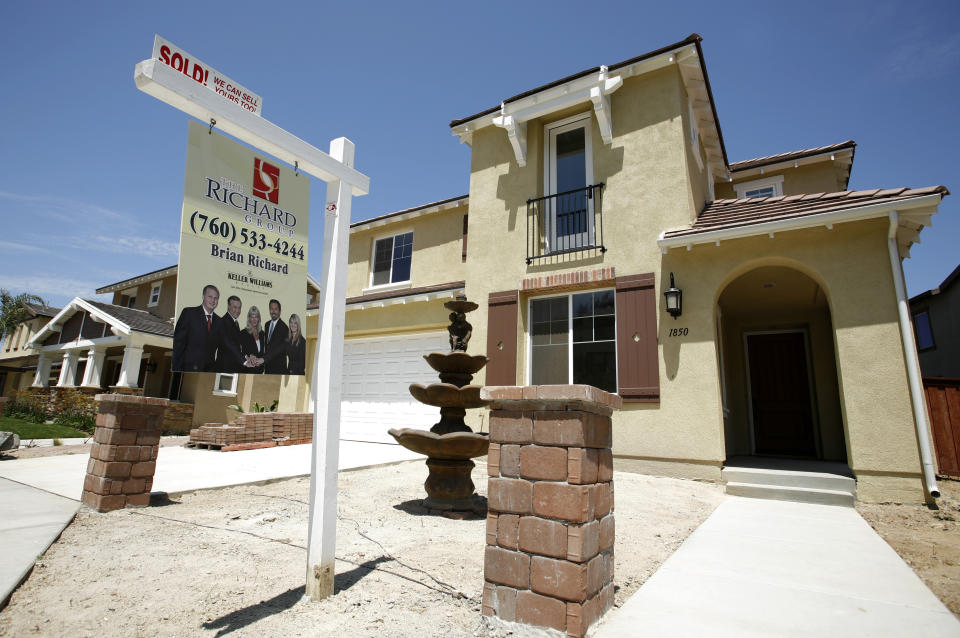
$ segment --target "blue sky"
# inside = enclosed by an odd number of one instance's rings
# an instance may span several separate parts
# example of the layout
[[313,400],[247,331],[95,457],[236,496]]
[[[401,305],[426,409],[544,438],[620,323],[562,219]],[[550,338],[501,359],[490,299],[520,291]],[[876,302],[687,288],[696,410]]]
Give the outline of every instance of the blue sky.
[[[904,266],[910,295],[937,286],[960,261],[960,181],[954,154],[960,140],[956,118],[960,81],[960,3],[951,2],[656,3],[516,2],[508,6],[457,2],[339,3],[162,2],[55,2],[3,3],[0,7],[0,150],[0,254],[4,255],[0,287],[36,293],[58,306],[77,295],[91,297],[97,287],[176,263],[188,117],[134,88],[134,64],[150,56],[155,32],[264,97],[263,116],[324,151],[333,137],[346,136],[357,144],[356,167],[372,178],[370,195],[354,199],[354,221],[468,192],[469,149],[450,134],[448,122],[497,105],[501,99],[593,66],[617,62],[700,33],[729,159],[734,161],[854,139],[858,143],[850,188],[944,185],[958,193],[947,198]],[[310,272],[319,277],[323,182],[313,181]]]

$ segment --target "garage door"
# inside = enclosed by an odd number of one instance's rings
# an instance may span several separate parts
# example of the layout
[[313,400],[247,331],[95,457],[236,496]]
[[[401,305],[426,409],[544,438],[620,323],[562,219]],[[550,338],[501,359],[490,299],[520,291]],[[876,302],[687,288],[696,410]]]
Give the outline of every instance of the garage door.
[[394,439],[387,433],[387,429],[409,427],[427,429],[439,420],[439,409],[416,402],[409,393],[408,388],[411,383],[426,384],[439,381],[437,375],[423,359],[423,355],[433,351],[445,352],[449,350],[448,334],[444,331],[384,337],[349,339],[345,341],[341,414],[341,439],[393,443]]

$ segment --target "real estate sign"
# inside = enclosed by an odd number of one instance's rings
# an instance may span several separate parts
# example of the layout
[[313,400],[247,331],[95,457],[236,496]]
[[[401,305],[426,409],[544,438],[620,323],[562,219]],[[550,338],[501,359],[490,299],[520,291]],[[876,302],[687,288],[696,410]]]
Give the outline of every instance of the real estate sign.
[[304,374],[306,289],[309,198],[309,179],[193,120],[189,124],[188,146],[181,226],[173,368],[177,372],[198,372]]
[[235,103],[247,110],[257,115],[262,115],[262,100],[260,96],[247,89],[175,45],[155,34],[153,50],[153,58],[158,60],[188,77],[227,100]]

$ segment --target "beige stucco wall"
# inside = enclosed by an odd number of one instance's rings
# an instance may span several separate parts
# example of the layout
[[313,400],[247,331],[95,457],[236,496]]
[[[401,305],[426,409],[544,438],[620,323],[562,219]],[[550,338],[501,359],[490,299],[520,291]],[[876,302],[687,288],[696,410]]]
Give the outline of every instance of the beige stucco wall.
[[[886,240],[887,223],[885,219],[836,225],[833,229],[819,228],[778,234],[772,239],[766,236],[724,242],[719,246],[699,246],[690,251],[673,249],[664,258],[664,267],[685,275],[677,284],[684,290],[684,312],[676,327],[690,327],[690,339],[660,341],[669,383],[660,382],[666,398],[674,391],[669,387],[682,378],[669,379],[671,351],[698,347],[697,340],[712,340],[716,301],[725,286],[739,275],[761,265],[783,265],[800,270],[819,283],[828,299],[832,322],[840,414],[843,422],[848,463],[858,480],[858,498],[865,500],[919,501],[923,498],[917,445],[906,376]],[[709,397],[697,399],[704,420],[720,419]],[[633,436],[627,443],[645,449],[648,443]],[[715,377],[716,373],[704,369],[702,361],[695,364],[699,373]],[[822,384],[829,375],[829,367],[823,362],[821,352]],[[665,413],[668,406],[666,400],[660,404]],[[680,369],[686,364],[686,357],[680,359]],[[685,445],[677,436],[674,444]]]
[[734,185],[772,177],[779,175],[783,175],[782,189],[785,196],[804,193],[827,193],[839,191],[844,189],[844,181],[835,163],[826,160],[814,164],[802,165],[796,168],[791,167],[772,171],[765,171],[763,175],[752,175],[748,177],[734,177],[734,182],[720,182],[716,184],[715,191],[717,199],[733,198],[737,197]]
[[[164,319],[173,317],[175,312],[175,305],[177,278],[176,274],[164,278],[160,278],[137,286],[136,297],[133,308],[146,311]],[[161,290],[157,305],[149,307],[150,294],[154,285],[157,281],[161,282]],[[127,306],[123,299],[124,296],[121,291],[115,291],[111,304]],[[198,305],[201,299],[201,291],[198,290],[196,296]],[[220,309],[225,309],[225,300],[221,300],[222,302]]]
[[[467,205],[410,219],[398,221],[368,229],[351,232],[348,256],[347,279],[347,298],[377,291],[369,290],[374,242],[377,238],[413,231],[413,256],[411,264],[410,287],[417,287],[463,280],[466,275],[466,266],[462,261],[462,240],[463,218],[468,212]],[[468,240],[468,248],[476,245]]]
[[[819,283],[828,297],[830,312],[798,317],[769,317],[766,325],[805,323],[811,333],[818,399],[817,408],[827,456],[840,458],[847,449],[847,458],[859,480],[861,500],[922,500],[920,471],[887,254],[885,221],[837,225],[833,230],[815,229],[734,241],[661,254],[655,242],[660,231],[689,224],[706,198],[706,178],[690,152],[685,93],[674,68],[628,80],[611,98],[614,138],[612,145],[603,145],[595,122],[593,130],[594,182],[604,182],[603,215],[605,253],[585,253],[524,264],[526,200],[543,192],[543,120],[527,123],[528,166],[518,167],[505,132],[492,126],[473,133],[470,190],[470,246],[485,246],[468,257],[467,295],[482,305],[472,318],[475,342],[485,349],[487,329],[486,301],[490,292],[517,289],[525,277],[613,266],[619,276],[653,271],[657,283],[660,403],[628,403],[614,418],[614,451],[618,468],[662,474],[717,480],[729,449],[741,444],[725,438],[717,340],[717,301],[723,288],[738,275],[764,263],[796,267]],[[785,179],[785,188],[828,192],[840,187],[832,169],[801,167]],[[521,293],[517,328],[517,383],[527,379],[526,327],[529,293]],[[674,321],[664,312],[662,294],[673,271],[684,294],[684,316]],[[743,381],[727,390],[743,406]],[[673,328],[687,328],[688,337],[670,336]],[[747,326],[731,322],[727,329],[734,334]]]

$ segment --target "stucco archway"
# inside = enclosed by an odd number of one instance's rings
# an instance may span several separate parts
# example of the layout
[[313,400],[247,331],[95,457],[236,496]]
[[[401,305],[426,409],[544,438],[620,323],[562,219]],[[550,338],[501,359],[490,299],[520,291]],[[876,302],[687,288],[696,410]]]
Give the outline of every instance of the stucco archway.
[[742,455],[778,455],[847,462],[847,457],[834,345],[833,325],[827,293],[819,283],[798,269],[782,264],[763,264],[740,273],[726,283],[717,298],[719,349],[724,411],[725,452],[727,458]]

